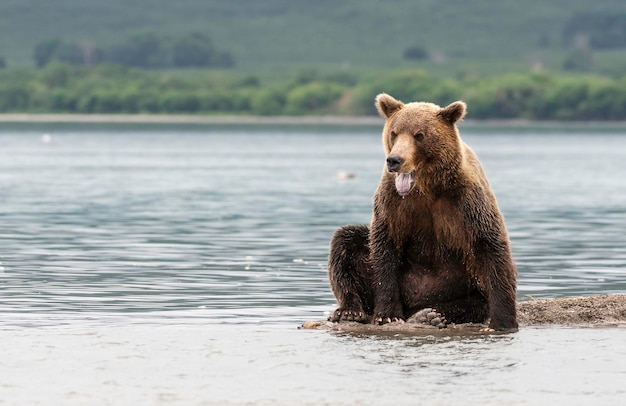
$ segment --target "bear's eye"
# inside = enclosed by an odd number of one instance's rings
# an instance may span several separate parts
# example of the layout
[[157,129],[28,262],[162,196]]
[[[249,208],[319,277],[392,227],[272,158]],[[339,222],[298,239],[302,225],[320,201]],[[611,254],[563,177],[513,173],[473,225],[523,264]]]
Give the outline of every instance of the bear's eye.
[[414,137],[415,137],[416,140],[421,141],[423,140],[424,136],[425,135],[421,132],[417,132]]
[[397,136],[397,135],[395,131],[391,131],[390,134],[390,141],[393,142]]

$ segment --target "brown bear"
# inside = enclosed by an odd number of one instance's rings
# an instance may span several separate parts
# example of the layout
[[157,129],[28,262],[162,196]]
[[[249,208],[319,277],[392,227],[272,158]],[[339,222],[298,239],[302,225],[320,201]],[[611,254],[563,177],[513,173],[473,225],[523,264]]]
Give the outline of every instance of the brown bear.
[[329,259],[329,279],[339,307],[328,320],[382,323],[404,320],[424,308],[435,308],[439,319],[454,323],[489,322],[489,328],[495,330],[516,330],[516,267],[513,260],[507,231],[493,192],[476,155],[461,139],[456,124],[466,113],[466,104],[458,100],[443,108],[431,103],[417,102],[405,104],[386,94],[376,96],[376,108],[386,120],[381,138],[387,157],[381,180],[374,196],[373,216],[370,225],[350,225],[340,228],[332,238]]

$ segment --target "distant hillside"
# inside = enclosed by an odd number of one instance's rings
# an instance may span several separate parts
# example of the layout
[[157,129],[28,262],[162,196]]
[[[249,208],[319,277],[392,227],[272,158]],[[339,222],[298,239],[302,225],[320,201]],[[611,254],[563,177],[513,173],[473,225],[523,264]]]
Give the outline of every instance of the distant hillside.
[[[551,0],[499,1],[479,0],[457,1],[425,0],[349,0],[341,1],[319,0],[240,0],[236,1],[210,0],[147,0],[141,1],[109,0],[4,0],[0,4],[0,52],[9,67],[34,65],[32,57],[35,45],[44,39],[55,38],[90,41],[103,46],[117,43],[134,34],[150,32],[168,36],[194,31],[207,33],[217,46],[233,55],[237,69],[248,72],[296,72],[306,67],[326,69],[377,67],[406,67],[420,62],[404,59],[403,54],[411,47],[425,50],[432,61],[468,63],[475,62],[486,64],[505,62],[530,65],[534,62],[551,64],[563,55],[567,46],[564,33],[576,16],[585,13],[626,14],[626,2],[622,0]],[[623,50],[602,50],[607,55],[604,63],[613,67],[622,62]]]

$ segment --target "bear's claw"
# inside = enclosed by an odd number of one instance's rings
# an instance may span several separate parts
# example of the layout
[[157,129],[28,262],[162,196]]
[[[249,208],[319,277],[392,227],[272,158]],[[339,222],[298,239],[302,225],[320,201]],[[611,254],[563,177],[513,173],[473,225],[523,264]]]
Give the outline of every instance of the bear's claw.
[[385,324],[389,323],[396,322],[404,323],[404,319],[403,319],[399,317],[378,317],[373,320],[374,324],[382,325]]
[[339,308],[339,309],[335,310],[333,314],[328,318],[328,321],[334,322],[349,321],[353,321],[363,323],[368,321],[369,319],[366,314],[362,311]]

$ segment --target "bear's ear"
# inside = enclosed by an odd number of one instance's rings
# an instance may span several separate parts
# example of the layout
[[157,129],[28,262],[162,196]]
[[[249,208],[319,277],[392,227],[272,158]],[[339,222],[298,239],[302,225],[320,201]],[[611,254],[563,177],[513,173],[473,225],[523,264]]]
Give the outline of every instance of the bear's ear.
[[403,107],[404,105],[402,102],[397,100],[391,96],[385,93],[382,93],[376,96],[375,103],[377,109],[379,113],[383,117],[388,118],[394,113]]
[[466,104],[461,101],[456,101],[441,109],[437,114],[447,122],[453,124],[459,121],[465,116],[466,112]]

